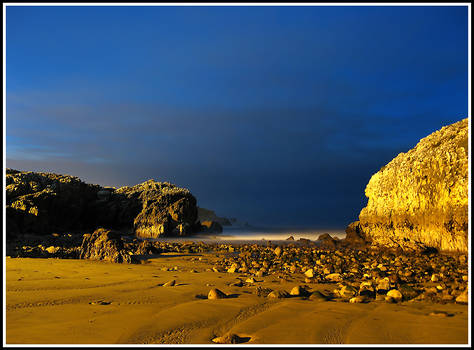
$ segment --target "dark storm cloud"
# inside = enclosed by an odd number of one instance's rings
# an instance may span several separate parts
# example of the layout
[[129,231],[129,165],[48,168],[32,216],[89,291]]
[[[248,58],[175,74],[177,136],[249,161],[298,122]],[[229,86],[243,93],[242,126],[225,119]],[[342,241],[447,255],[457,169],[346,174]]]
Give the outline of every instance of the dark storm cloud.
[[306,225],[341,228],[354,219],[365,204],[364,189],[371,176],[399,153],[411,148],[425,135],[467,116],[467,11],[459,7],[416,7],[184,8],[32,8],[23,7],[7,11],[7,166],[24,170],[38,170],[74,174],[89,182],[115,186],[130,185],[152,178],[190,188],[201,206],[257,224]]

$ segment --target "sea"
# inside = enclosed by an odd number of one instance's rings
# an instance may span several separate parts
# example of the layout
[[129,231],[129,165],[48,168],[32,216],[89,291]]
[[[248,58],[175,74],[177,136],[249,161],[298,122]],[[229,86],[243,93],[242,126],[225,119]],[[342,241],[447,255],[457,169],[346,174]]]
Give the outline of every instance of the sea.
[[281,242],[285,241],[292,236],[296,242],[301,238],[316,241],[320,235],[327,233],[331,236],[341,239],[345,238],[346,234],[344,228],[338,229],[331,229],[311,228],[305,227],[301,228],[281,227],[261,227],[239,226],[223,226],[223,233],[198,234],[181,238],[174,237],[164,238],[159,238],[158,241],[184,241],[203,242],[207,243],[211,242],[228,243],[253,242],[258,243],[267,243],[268,241],[277,242]]

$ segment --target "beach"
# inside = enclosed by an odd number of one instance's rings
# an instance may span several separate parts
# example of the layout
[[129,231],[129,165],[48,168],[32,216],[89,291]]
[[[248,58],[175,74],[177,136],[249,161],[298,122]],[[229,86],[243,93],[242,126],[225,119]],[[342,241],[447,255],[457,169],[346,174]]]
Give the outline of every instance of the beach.
[[[338,283],[305,283],[305,276],[302,272],[283,276],[271,274],[255,278],[255,282],[236,286],[237,277],[245,281],[249,274],[212,271],[216,261],[225,253],[171,253],[147,257],[138,264],[121,264],[89,260],[45,258],[6,258],[6,344],[215,344],[216,338],[231,334],[238,335],[239,343],[252,344],[466,344],[468,340],[468,306],[454,303],[435,303],[425,300],[413,300],[396,303],[374,300],[368,303],[351,303],[338,300],[321,300],[291,295],[284,298],[269,298],[256,293],[257,288],[290,292],[294,286],[305,285],[308,291],[318,291],[329,294]],[[206,299],[211,288],[217,288],[227,294],[226,298],[214,300]],[[174,280],[174,286],[162,285]]]

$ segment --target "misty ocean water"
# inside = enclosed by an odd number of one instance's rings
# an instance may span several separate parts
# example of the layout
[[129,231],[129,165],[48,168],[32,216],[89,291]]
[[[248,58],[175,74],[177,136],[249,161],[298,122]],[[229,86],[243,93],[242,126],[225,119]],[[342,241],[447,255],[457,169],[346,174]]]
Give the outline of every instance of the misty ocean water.
[[341,239],[345,238],[346,234],[343,229],[301,228],[277,227],[260,228],[260,227],[233,226],[223,226],[223,233],[204,233],[186,237],[179,238],[175,237],[159,238],[158,241],[189,241],[218,242],[226,243],[227,242],[250,241],[260,242],[265,241],[285,241],[291,236],[297,241],[302,238],[314,241],[317,240],[320,235],[327,233],[334,237]]

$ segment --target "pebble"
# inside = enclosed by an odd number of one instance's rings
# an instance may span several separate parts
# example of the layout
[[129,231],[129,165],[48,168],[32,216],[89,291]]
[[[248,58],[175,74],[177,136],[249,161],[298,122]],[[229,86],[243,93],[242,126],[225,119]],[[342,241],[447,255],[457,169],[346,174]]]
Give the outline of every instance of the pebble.
[[338,273],[331,273],[333,274],[326,275],[325,278],[330,281],[334,282],[338,282],[342,281],[342,276]]
[[288,292],[284,291],[271,291],[267,296],[267,298],[287,298],[289,296]]
[[216,288],[212,288],[209,292],[208,295],[208,299],[213,299],[211,300],[220,299],[226,298],[227,295],[223,292]]
[[305,294],[306,290],[303,288],[299,286],[294,286],[290,292],[290,295],[295,296],[300,296],[304,294]]
[[214,341],[212,342],[219,344],[239,344],[247,341],[244,339],[246,338],[242,338],[235,334],[231,333],[230,333],[221,337],[217,337],[211,340]]
[[164,288],[165,287],[175,286],[176,282],[176,280],[173,280],[169,281],[163,284]]
[[316,301],[325,301],[329,300],[329,297],[325,295],[319,291],[315,291],[309,296],[309,300]]
[[369,301],[369,298],[363,295],[359,295],[354,297],[349,300],[350,303],[364,303]]

